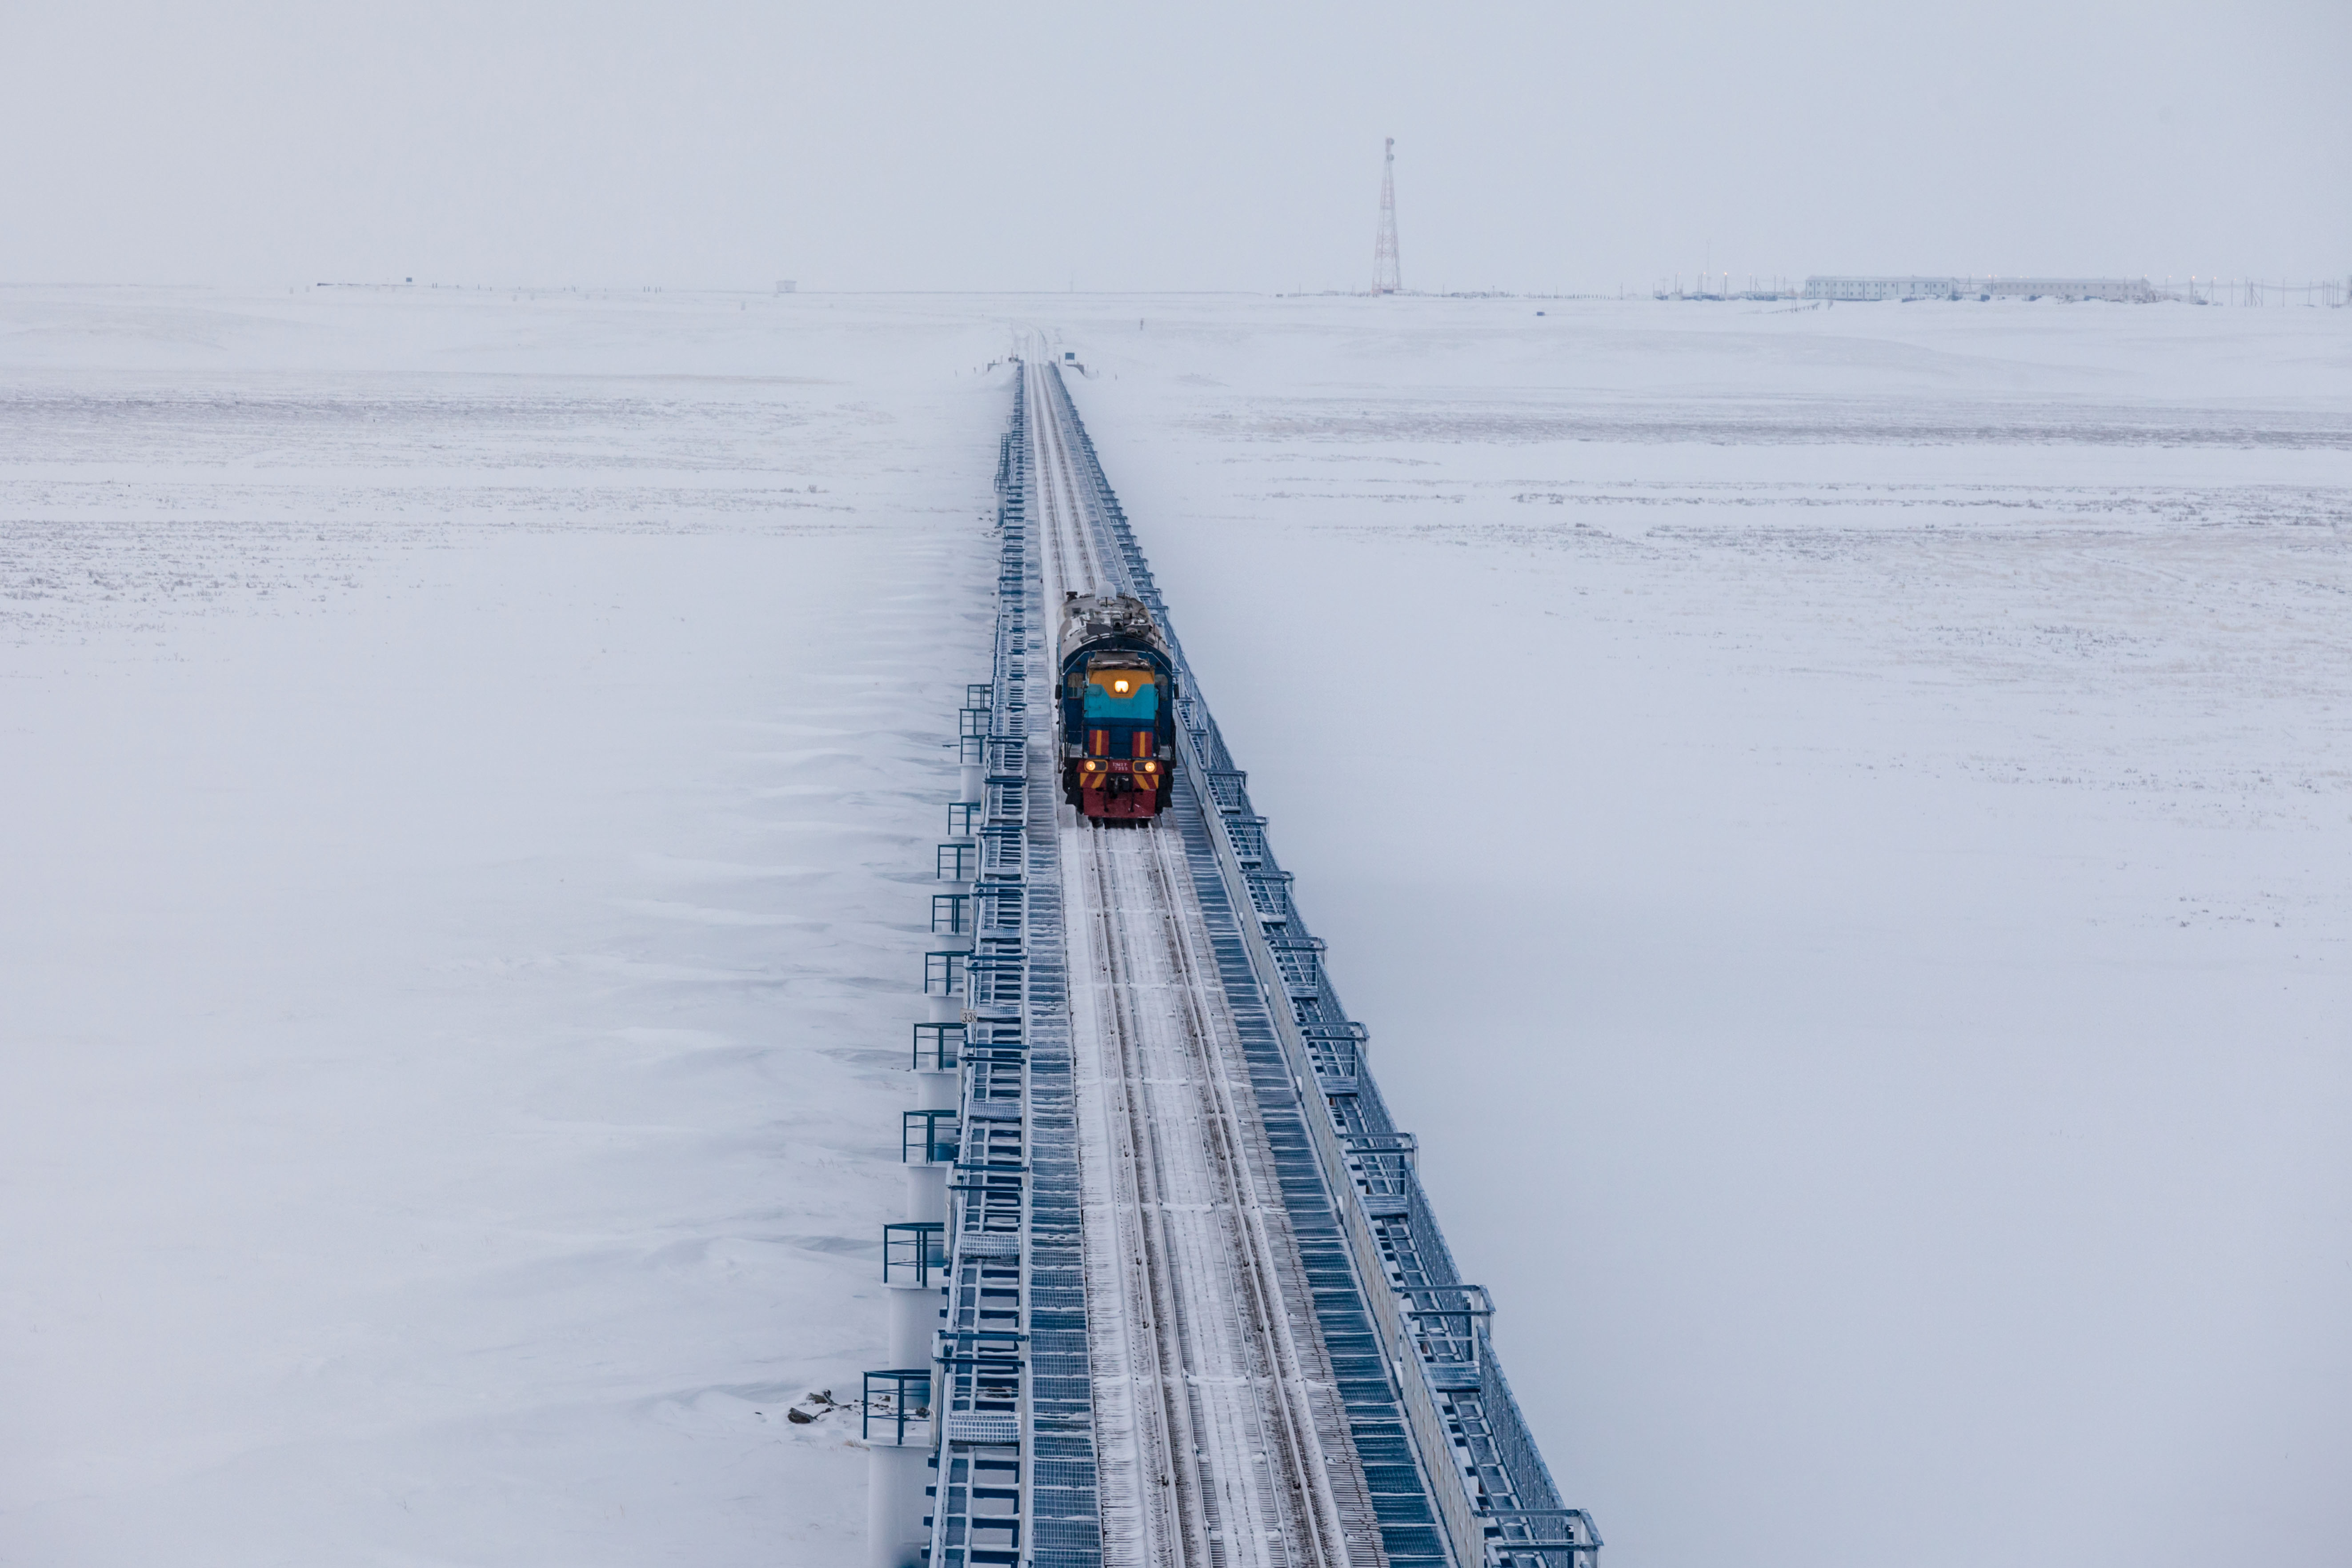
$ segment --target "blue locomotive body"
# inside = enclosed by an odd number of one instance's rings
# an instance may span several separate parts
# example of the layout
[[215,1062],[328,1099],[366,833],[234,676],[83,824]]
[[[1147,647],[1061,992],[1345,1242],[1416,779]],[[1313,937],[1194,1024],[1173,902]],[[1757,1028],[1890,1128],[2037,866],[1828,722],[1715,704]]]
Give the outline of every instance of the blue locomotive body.
[[1147,823],[1166,806],[1176,764],[1175,732],[1176,684],[1172,664],[1146,606],[1125,596],[1073,597],[1066,603],[1059,687],[1061,752],[1066,798],[1085,816],[1098,823]]

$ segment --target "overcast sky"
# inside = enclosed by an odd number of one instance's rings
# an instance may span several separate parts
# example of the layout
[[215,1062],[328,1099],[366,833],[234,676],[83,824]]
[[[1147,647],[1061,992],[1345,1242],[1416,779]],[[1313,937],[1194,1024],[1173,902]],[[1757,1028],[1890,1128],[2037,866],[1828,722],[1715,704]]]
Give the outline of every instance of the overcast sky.
[[0,281],[418,281],[750,288],[790,276],[814,289],[1325,289],[1369,282],[1381,137],[1396,136],[1403,272],[1409,288],[1612,288],[1698,271],[2031,271],[2313,278],[2351,273],[2352,7],[2340,0],[1902,5],[0,5]]

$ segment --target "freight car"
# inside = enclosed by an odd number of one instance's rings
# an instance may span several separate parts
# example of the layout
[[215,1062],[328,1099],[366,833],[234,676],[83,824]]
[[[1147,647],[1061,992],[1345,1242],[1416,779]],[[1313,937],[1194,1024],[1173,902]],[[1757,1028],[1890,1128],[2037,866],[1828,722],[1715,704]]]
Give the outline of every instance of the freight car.
[[1145,604],[1126,595],[1083,595],[1074,593],[1066,596],[1060,639],[1060,731],[1065,796],[1079,814],[1098,825],[1146,826],[1167,805],[1175,769],[1175,679],[1164,639]]

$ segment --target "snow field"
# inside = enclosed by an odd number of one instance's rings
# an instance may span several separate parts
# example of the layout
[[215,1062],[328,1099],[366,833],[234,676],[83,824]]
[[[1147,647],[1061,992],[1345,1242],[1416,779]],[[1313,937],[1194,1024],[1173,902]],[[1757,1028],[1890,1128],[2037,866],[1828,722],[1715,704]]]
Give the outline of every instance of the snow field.
[[1064,337],[1097,374],[1075,391],[1342,992],[1361,1020],[1464,1270],[1494,1290],[1505,1363],[1570,1501],[1593,1509],[1615,1563],[2093,1563],[2333,1560],[2332,1479],[2352,1458],[2345,1119],[2352,1110],[2352,325],[2339,313],[1885,307],[1773,315],[1664,305],[1304,301],[1073,317]]
[[612,296],[16,289],[0,305],[0,1561],[48,1564],[833,1563],[858,1547],[864,1471],[837,1416],[793,1426],[781,1410],[880,1353],[876,1226],[900,1205],[893,1130],[953,707],[985,662],[983,508],[1008,392],[975,371],[1020,323],[1053,326],[1095,373],[1072,388],[1402,1117],[1464,1271],[1495,1291],[1506,1365],[1566,1492],[1597,1513],[1612,1565],[2333,1563],[2332,1491],[2352,1454],[2345,1118],[2352,1109],[2346,528],[2352,476],[2347,313],[1993,305],[1785,312],[1606,302]]
[[[192,366],[152,316],[94,332],[92,355],[164,364],[23,373],[0,479],[8,596],[0,602],[7,1049],[1,1058],[0,1561],[56,1564],[820,1563],[862,1549],[864,1465],[851,1416],[793,1425],[785,1410],[812,1388],[850,1398],[883,1348],[877,1227],[902,1201],[896,1139],[931,855],[952,785],[952,712],[984,651],[985,505],[1001,399],[968,375],[954,328],[917,346],[922,381],[883,412],[863,401],[899,372],[870,338],[831,358],[806,342],[765,376],[694,358],[695,311],[579,310],[564,330],[604,340],[593,381],[463,373],[479,324],[429,311],[322,310],[307,321],[314,367],[268,365],[274,329],[199,298],[188,307],[216,356]],[[395,353],[409,331],[446,333],[457,369],[373,381],[344,363]]]

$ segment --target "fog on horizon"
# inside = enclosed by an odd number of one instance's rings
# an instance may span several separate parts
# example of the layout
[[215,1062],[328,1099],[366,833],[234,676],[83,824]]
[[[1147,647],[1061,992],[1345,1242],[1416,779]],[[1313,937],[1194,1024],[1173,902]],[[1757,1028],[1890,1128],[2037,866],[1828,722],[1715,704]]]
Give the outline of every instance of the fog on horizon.
[[1013,11],[698,5],[471,7],[436,3],[362,11],[263,4],[197,8],[132,3],[16,7],[0,23],[2,282],[417,282],[853,289],[1353,289],[1368,283],[1382,138],[1396,137],[1404,283],[1414,289],[1615,290],[1709,269],[1745,278],[1821,271],[2338,278],[2352,270],[2352,214],[2336,164],[2352,135],[2352,8],[2299,0],[2220,9],[2166,1],[1916,10],[1860,5],[1623,7],[1208,6],[1147,15],[1060,4]]
[[[957,705],[988,668],[1007,350],[1034,321],[1073,363],[1075,396],[1347,996],[1465,1276],[1495,1289],[1499,1352],[1570,1504],[1593,1509],[1611,1568],[2336,1563],[2328,1474],[2352,1468],[2352,995],[2343,867],[2352,852],[2352,310],[1714,307],[1255,297],[1368,287],[1385,138],[1393,137],[1405,289],[1612,293],[1679,278],[1961,272],[2352,281],[2347,4],[1895,6],[1032,8],[97,3],[0,11],[0,569],[9,904],[0,1247],[18,1264],[0,1358],[0,1564],[214,1568],[301,1559],[529,1563],[841,1561],[871,1455],[779,1409],[881,1363],[873,1228],[903,1213],[901,1078]],[[1201,291],[1150,302],[893,293]],[[424,286],[678,291],[541,300]]]

